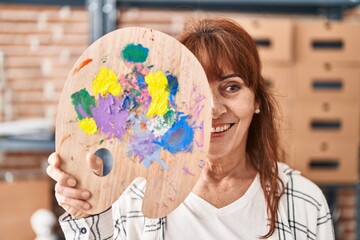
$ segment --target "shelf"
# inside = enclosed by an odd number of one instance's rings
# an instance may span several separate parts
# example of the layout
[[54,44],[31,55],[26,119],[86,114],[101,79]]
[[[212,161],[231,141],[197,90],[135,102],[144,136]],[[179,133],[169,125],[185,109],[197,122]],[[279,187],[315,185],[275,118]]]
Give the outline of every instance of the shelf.
[[27,152],[25,151],[31,152],[35,151],[37,152],[42,151],[47,152],[54,151],[55,149],[55,142],[53,139],[45,140],[32,140],[4,138],[0,138],[0,151],[12,152],[16,151],[17,152]]
[[169,8],[175,10],[180,10],[184,9],[189,10],[209,10],[222,11],[222,10],[243,12],[262,13],[272,13],[295,14],[301,14],[324,15],[330,19],[342,19],[343,11],[355,7],[360,4],[360,0],[290,0],[224,0],[220,1],[216,0],[205,0],[201,1],[185,0],[177,0],[173,1],[163,0],[117,0],[116,3],[118,8],[125,7],[152,8]]
[[51,0],[0,0],[0,3],[15,4],[19,4],[38,5],[53,5],[62,6],[66,5],[71,6],[85,6],[85,1],[87,0],[59,0],[55,1]]

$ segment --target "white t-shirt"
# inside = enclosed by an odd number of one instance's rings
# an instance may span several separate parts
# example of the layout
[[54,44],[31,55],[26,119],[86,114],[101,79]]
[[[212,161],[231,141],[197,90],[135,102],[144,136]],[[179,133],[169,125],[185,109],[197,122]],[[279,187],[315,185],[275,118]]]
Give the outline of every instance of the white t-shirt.
[[242,239],[246,240],[259,239],[261,235],[265,235],[268,230],[266,209],[264,195],[260,185],[259,174],[257,174],[254,180],[246,192],[241,198],[230,204],[221,208],[217,208],[192,192],[181,205],[167,216],[167,221],[165,229],[165,239],[177,240],[190,239],[225,239],[229,240],[234,239]]

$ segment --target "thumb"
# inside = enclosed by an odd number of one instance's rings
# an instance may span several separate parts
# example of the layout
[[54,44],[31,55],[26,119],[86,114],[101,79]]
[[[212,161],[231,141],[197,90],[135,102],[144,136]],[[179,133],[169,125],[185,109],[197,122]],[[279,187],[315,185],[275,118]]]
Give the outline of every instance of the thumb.
[[101,176],[103,175],[103,163],[102,159],[97,156],[93,154],[88,154],[86,158],[87,158],[87,161],[88,165],[96,175]]

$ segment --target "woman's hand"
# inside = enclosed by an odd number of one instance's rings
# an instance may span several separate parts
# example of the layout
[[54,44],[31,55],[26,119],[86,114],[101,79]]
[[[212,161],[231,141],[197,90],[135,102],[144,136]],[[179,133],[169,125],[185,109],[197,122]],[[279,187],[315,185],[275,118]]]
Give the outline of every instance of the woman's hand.
[[[55,196],[59,205],[65,209],[72,217],[79,218],[90,216],[83,211],[89,210],[91,207],[90,203],[87,200],[90,198],[91,194],[89,191],[81,189],[76,188],[77,183],[76,179],[72,176],[61,170],[61,159],[56,153],[52,153],[48,159],[49,165],[46,170],[47,174],[56,181],[55,190]],[[102,175],[103,167],[103,163],[101,159],[94,155],[88,155],[86,159],[89,166],[93,171],[96,175]]]

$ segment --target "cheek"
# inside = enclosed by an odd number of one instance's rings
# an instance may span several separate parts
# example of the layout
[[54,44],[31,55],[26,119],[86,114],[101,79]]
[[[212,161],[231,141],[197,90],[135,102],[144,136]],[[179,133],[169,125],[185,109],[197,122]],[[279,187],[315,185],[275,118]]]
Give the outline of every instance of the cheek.
[[243,119],[244,118],[250,118],[253,116],[254,112],[254,101],[244,101],[240,102],[241,101],[234,103],[231,108],[233,113],[239,118]]

